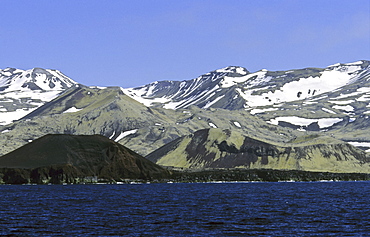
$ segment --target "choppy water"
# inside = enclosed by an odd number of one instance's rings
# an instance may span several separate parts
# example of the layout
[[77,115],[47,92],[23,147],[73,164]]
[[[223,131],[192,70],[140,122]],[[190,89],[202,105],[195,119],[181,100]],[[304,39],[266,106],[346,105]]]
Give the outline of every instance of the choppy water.
[[64,236],[92,235],[101,236],[216,236],[264,236],[370,236],[370,182],[304,182],[300,183],[233,183],[173,184],[105,185],[78,185],[0,186],[0,235],[41,236],[59,235]]

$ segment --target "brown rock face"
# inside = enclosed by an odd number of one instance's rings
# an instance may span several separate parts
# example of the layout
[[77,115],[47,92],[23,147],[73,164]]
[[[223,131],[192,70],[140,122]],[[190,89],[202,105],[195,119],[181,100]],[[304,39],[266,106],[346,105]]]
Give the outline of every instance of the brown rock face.
[[0,169],[2,167],[3,181],[9,180],[9,183],[22,183],[28,183],[24,180],[35,183],[41,183],[50,182],[54,183],[65,182],[69,183],[84,180],[88,177],[95,179],[114,180],[118,181],[124,179],[145,179],[147,180],[166,177],[170,174],[164,169],[125,147],[103,136],[97,135],[46,135],[12,152],[0,157]]

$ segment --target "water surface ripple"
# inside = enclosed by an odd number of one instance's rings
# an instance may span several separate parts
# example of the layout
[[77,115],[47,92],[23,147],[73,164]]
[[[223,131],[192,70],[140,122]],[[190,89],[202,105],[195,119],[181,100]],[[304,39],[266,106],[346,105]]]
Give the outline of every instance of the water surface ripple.
[[249,236],[370,236],[370,230],[370,182],[299,182],[295,183],[197,183],[117,185],[46,185],[28,186],[4,185],[0,186],[0,235],[41,236],[84,236],[88,235],[107,236]]

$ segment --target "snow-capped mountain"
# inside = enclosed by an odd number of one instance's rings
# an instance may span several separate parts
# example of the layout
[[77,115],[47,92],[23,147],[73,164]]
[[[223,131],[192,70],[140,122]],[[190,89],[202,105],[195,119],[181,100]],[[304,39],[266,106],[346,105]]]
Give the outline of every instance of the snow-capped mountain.
[[225,68],[210,72],[192,80],[182,81],[157,81],[147,85],[135,88],[123,89],[124,93],[147,106],[161,106],[167,109],[176,109],[185,108],[191,105],[196,105],[201,108],[218,107],[224,107],[237,109],[238,105],[234,105],[236,101],[225,101],[225,99],[229,99],[230,95],[228,97],[229,92],[233,93],[233,91],[228,88],[222,88],[221,85],[223,79],[228,77],[233,78],[241,78],[250,74],[247,69],[240,67],[227,67]]
[[53,70],[37,68],[26,70],[22,70],[11,68],[0,70],[0,125],[5,125],[10,123],[14,120],[19,119],[42,105],[46,102],[50,101],[69,88],[70,88],[78,84],[57,70]]
[[[309,68],[284,71],[274,71],[262,70],[252,73],[242,67],[229,67],[213,71],[192,80],[182,81],[160,81],[136,88],[125,89],[117,87],[98,88],[79,85],[58,71],[39,69],[26,70],[6,69],[0,71],[0,125],[4,125],[0,130],[0,141],[11,141],[6,150],[16,148],[14,141],[18,139],[19,144],[33,140],[38,137],[50,133],[91,134],[101,134],[129,146],[141,154],[145,154],[179,137],[202,129],[215,128],[237,130],[249,136],[253,135],[274,142],[288,142],[303,132],[308,134],[322,132],[329,136],[348,142],[370,152],[370,65],[370,61],[358,61],[358,62],[332,65],[325,68]],[[17,123],[9,124],[15,119],[21,119]]]
[[[280,110],[284,115],[294,116],[303,114],[291,112],[300,108],[311,107],[312,111],[320,110],[321,116],[310,115],[301,117],[308,119],[303,122],[298,122],[297,125],[308,125],[318,120],[314,117],[321,118],[325,117],[330,120],[323,120],[320,124],[320,129],[341,121],[343,116],[353,113],[358,114],[370,113],[368,105],[370,101],[370,61],[359,61],[352,63],[331,65],[324,69],[316,68],[309,68],[286,71],[269,71],[264,69],[250,74],[244,67],[229,67],[211,72],[192,80],[184,81],[167,81],[155,82],[141,87],[125,89],[124,93],[147,106],[159,106],[169,109],[185,108],[191,105],[195,105],[202,108],[220,108],[232,110],[244,109],[249,111],[253,114],[269,114],[265,119],[271,123],[277,123],[284,120],[283,116],[279,117],[270,115],[277,114]],[[288,123],[300,120],[294,117],[285,119]],[[340,117],[340,119],[332,120],[333,117]],[[321,109],[315,106],[322,104]],[[344,100],[350,96],[351,100]],[[362,106],[357,105],[360,100]]]

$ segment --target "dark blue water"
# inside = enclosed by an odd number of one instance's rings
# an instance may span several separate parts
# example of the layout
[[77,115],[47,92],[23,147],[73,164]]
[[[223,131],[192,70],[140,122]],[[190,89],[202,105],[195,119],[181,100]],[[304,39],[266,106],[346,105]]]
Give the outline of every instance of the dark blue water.
[[216,183],[180,184],[90,185],[0,186],[0,235],[41,236],[57,235],[62,236],[94,235],[99,236],[235,236],[264,236],[370,236],[370,182],[317,182],[303,183]]

